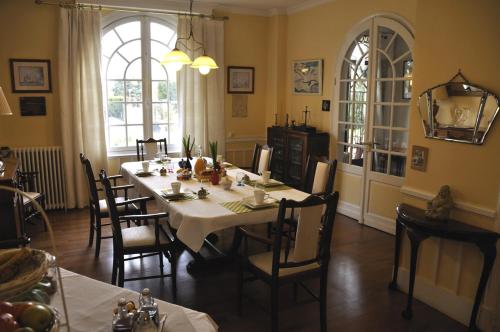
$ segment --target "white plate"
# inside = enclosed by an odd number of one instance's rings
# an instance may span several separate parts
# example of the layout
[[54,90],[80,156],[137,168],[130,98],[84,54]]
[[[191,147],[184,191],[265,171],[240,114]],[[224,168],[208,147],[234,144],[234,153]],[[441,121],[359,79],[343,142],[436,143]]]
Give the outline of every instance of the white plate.
[[269,207],[274,205],[277,201],[277,200],[271,197],[268,198],[263,201],[263,203],[259,204],[255,202],[255,200],[254,196],[250,196],[243,199],[242,200],[242,204],[252,209],[257,209]]
[[263,183],[263,181],[264,180],[260,179],[256,181],[258,184],[263,186],[266,187],[270,187],[283,185],[283,183],[279,181],[272,179],[271,178],[267,184]]
[[162,197],[166,198],[181,197],[185,195],[186,193],[184,189],[181,189],[179,193],[174,193],[172,189],[170,188],[166,188],[168,189],[162,189],[160,190]]

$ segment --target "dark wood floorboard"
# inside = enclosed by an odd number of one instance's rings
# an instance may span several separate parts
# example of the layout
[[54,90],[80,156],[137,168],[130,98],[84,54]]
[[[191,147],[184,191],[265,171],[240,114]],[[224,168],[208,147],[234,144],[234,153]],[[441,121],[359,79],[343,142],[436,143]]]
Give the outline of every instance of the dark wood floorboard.
[[[359,224],[344,216],[339,215],[335,224],[332,246],[332,259],[330,263],[328,291],[328,331],[449,331],[458,332],[468,330],[464,326],[419,301],[414,302],[414,317],[412,321],[406,321],[400,316],[407,299],[404,293],[389,290],[387,286],[391,276],[394,245],[393,236]],[[185,266],[192,258],[185,252],[181,257],[178,269],[178,304],[210,314],[222,331],[269,331],[270,317],[268,313],[270,292],[268,286],[260,282],[246,284],[242,316],[238,315],[236,309],[236,275],[234,265],[204,275],[194,277],[187,273]],[[58,249],[60,253],[60,265],[69,270],[109,283],[111,278],[112,250],[111,240],[103,240],[100,258],[94,260],[94,247],[88,247],[88,210],[73,210],[68,212],[54,211],[49,214],[55,232]],[[283,287],[280,296],[280,328],[284,331],[319,331],[319,304],[309,299],[305,291],[299,291],[298,303],[293,301],[291,287]],[[138,291],[145,287],[151,288],[154,296],[172,302],[170,278],[164,280],[154,279],[124,283],[126,288]],[[159,272],[157,256],[126,263],[127,275],[155,274]],[[39,225],[27,227],[33,241],[33,247],[48,249],[48,233],[44,233]],[[316,291],[319,287],[319,282],[313,280],[308,284]],[[225,244],[230,242],[223,238]]]

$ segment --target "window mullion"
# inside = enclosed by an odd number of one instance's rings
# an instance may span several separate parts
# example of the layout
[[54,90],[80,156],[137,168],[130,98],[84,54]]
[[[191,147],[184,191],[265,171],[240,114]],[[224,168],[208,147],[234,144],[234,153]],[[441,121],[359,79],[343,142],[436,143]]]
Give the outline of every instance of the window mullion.
[[148,138],[153,137],[152,121],[153,117],[152,114],[152,94],[151,87],[152,89],[151,78],[151,56],[150,20],[147,16],[143,16],[141,20],[141,34],[142,70],[143,82],[142,80],[143,94],[143,110],[144,132],[144,138]]

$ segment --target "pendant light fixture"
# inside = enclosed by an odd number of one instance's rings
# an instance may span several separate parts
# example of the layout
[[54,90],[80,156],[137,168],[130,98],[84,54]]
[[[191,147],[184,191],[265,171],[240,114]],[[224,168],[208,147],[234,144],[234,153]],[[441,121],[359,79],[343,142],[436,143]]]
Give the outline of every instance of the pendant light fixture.
[[[165,64],[167,68],[178,72],[184,65],[191,65],[191,68],[198,69],[201,75],[207,75],[210,71],[210,70],[219,68],[214,60],[210,57],[206,55],[203,43],[196,40],[193,33],[193,16],[192,12],[193,0],[189,0],[190,4],[189,9],[190,22],[189,23],[190,30],[187,38],[179,37],[177,38],[174,49],[170,52],[164,55],[161,64]],[[204,55],[197,57],[193,62],[186,53],[180,50],[178,46],[181,45],[186,49],[192,50],[188,47],[188,44],[191,39],[194,45],[193,53],[202,50]]]

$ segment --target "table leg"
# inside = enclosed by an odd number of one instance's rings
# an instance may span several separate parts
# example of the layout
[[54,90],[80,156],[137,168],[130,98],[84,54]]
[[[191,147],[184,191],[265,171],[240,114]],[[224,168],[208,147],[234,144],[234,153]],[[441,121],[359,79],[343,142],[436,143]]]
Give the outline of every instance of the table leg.
[[399,220],[396,220],[396,224],[395,245],[395,253],[393,269],[393,275],[392,280],[389,285],[389,288],[393,290],[397,290],[398,289],[397,282],[399,263],[400,258],[401,242],[402,229],[403,227]]
[[428,236],[424,234],[418,233],[411,229],[407,228],[407,232],[411,243],[411,253],[410,274],[409,283],[408,300],[406,309],[402,313],[403,317],[408,320],[412,318],[412,305],[414,286],[416,270],[416,266],[419,246],[422,240],[426,239]]
[[480,243],[481,242],[475,243],[479,248],[483,254],[483,267],[479,283],[477,290],[469,324],[469,331],[480,331],[476,324],[477,316],[479,309],[490,274],[497,254],[496,247],[496,240]]

